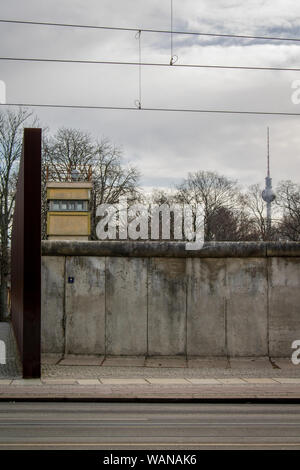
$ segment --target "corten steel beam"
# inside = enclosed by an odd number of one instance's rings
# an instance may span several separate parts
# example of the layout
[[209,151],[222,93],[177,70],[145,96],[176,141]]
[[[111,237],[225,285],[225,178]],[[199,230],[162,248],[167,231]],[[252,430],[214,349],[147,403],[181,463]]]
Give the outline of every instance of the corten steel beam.
[[41,129],[33,128],[28,128],[24,130],[22,155],[20,165],[16,196],[12,235],[11,266],[12,306],[12,321],[22,363],[24,378],[40,378],[41,359],[41,266]]

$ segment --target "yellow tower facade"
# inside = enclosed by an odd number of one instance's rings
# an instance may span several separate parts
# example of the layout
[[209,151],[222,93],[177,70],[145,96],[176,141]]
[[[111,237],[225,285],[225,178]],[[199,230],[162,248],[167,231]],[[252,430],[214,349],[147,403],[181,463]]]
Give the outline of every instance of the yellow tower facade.
[[48,204],[47,223],[47,238],[50,240],[88,240],[91,232],[91,218],[89,208],[89,203],[91,196],[92,182],[73,181],[69,182],[47,182],[47,200]]

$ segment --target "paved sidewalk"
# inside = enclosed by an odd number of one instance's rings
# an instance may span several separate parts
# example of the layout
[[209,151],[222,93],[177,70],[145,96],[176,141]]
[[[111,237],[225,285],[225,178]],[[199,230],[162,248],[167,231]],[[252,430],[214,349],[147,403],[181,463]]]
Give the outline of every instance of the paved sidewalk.
[[5,380],[0,380],[0,399],[11,400],[19,399],[33,401],[38,399],[49,400],[71,399],[76,400],[84,399],[89,400],[193,400],[209,399],[222,400],[226,399],[237,400],[263,399],[267,400],[282,399],[295,399],[300,400],[300,379],[263,380],[261,379],[251,380],[243,378],[237,379],[217,379],[213,380],[199,379],[188,380],[184,379],[156,378],[150,379],[105,379],[97,380],[72,379],[59,379]]
[[289,359],[249,358],[189,358],[159,357],[143,358],[125,357],[67,356],[63,358],[50,355],[43,357],[42,379],[26,380],[16,377],[0,378],[0,399],[23,399],[30,400],[41,399],[46,400],[50,399],[123,400],[191,400],[211,399],[215,400],[226,399],[234,400],[261,399],[300,399],[300,366],[294,366]]

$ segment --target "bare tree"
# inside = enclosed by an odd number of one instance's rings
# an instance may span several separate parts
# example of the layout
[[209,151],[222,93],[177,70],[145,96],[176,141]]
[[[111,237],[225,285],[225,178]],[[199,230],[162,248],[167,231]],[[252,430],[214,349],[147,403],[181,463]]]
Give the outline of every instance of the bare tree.
[[262,198],[262,190],[259,184],[254,184],[249,187],[247,192],[241,196],[241,204],[243,204],[247,210],[252,221],[252,232],[256,233],[256,239],[264,241],[269,240],[273,240],[278,238],[278,220],[279,215],[278,210],[276,203],[272,204],[272,219],[271,232],[269,229],[266,216],[266,202]]
[[20,108],[18,111],[10,111],[0,112],[0,236],[1,240],[0,267],[0,317],[3,321],[8,315],[7,300],[7,290],[10,271],[10,245],[11,229],[14,207],[16,186],[19,164],[22,148],[22,133],[24,125],[32,115],[31,111],[27,111]]
[[61,128],[52,136],[45,136],[43,142],[43,162],[45,169],[48,165],[48,169],[51,177],[56,181],[64,181],[71,170],[76,168],[81,171],[83,177],[87,177],[90,165],[94,155],[94,147],[91,138],[88,134],[76,129]]
[[178,186],[178,190],[176,196],[178,201],[189,205],[194,208],[198,205],[202,207],[204,217],[205,237],[205,241],[213,240],[214,236],[212,222],[214,216],[220,208],[224,208],[231,209],[235,207],[238,195],[238,191],[237,182],[220,175],[215,172],[205,171],[199,171],[188,175],[188,178],[184,180],[182,184]]
[[92,224],[92,239],[96,239],[96,209],[99,204],[117,204],[121,196],[127,196],[129,205],[138,200],[140,196],[138,188],[139,174],[137,168],[129,165],[125,166],[122,161],[122,156],[121,151],[107,140],[101,142],[96,144],[95,147],[92,176],[93,186],[93,191],[91,204]]
[[[164,207],[164,206],[168,206],[170,211],[169,214],[170,219],[169,226],[169,233],[167,232],[168,237],[167,239],[175,241],[180,241],[184,235],[183,230],[183,220],[176,221],[173,210],[177,203],[177,199],[176,192],[170,190],[168,191],[164,189],[153,189],[151,194],[146,198],[145,203],[149,205],[149,214],[151,214],[151,220],[153,216],[152,208],[154,207],[159,208],[158,217],[158,234],[159,240],[164,240],[163,236],[164,234],[163,226],[164,220],[163,215],[160,209]],[[179,233],[181,229],[181,237],[176,239],[176,224],[180,224]],[[149,233],[151,233],[151,227],[152,223],[149,217]]]
[[172,204],[176,203],[176,195],[174,192],[163,190],[165,189],[153,189],[151,195],[150,193],[149,202],[150,203],[160,206],[164,204],[167,204],[171,206]]
[[232,209],[222,206],[216,209],[209,217],[210,221],[209,222],[211,229],[212,239],[216,241],[246,241],[257,240],[258,238],[253,221],[243,206],[241,205]]
[[277,203],[281,210],[283,214],[282,219],[279,225],[279,230],[281,238],[289,240],[300,241],[300,185],[288,180],[285,181],[282,181],[278,184],[276,192],[277,192]]
[[[256,229],[244,203],[244,199],[237,189],[236,190],[233,199],[234,204],[230,204],[231,208],[219,203],[214,206],[213,210],[207,211],[207,222],[210,228],[210,240],[219,241],[244,241],[257,240],[258,236]],[[158,205],[167,204],[171,207],[178,202],[182,196],[172,192],[167,192],[163,190],[153,190],[151,197],[151,202]],[[172,224],[174,221],[171,214],[171,238],[173,237],[174,227]]]
[[243,197],[243,201],[248,210],[253,222],[253,225],[257,234],[257,240],[267,240],[267,232],[266,209],[266,205],[261,196],[262,192],[259,184],[249,186],[247,193]]

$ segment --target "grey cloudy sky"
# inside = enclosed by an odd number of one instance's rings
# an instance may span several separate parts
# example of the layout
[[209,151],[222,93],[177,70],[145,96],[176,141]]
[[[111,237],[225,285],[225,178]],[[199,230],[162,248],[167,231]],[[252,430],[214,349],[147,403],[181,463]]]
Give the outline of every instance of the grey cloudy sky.
[[[275,184],[281,179],[291,179],[300,183],[300,148],[299,117],[173,113],[138,111],[49,109],[39,107],[36,112],[42,124],[54,131],[60,126],[80,128],[100,138],[107,137],[123,148],[124,157],[141,169],[143,186],[172,187],[189,173],[198,170],[214,170],[239,180],[241,184],[264,183],[266,160],[266,127],[270,125],[272,177]],[[293,80],[300,79],[300,72],[246,71],[178,68],[174,67],[144,67],[142,71],[142,107],[220,109],[267,111],[300,112],[300,106],[291,102]],[[132,66],[63,64],[0,61],[0,79],[5,81],[7,89],[7,102],[69,104],[132,107],[139,96],[138,68]],[[300,3],[296,0],[173,0],[174,30],[290,37],[300,37]],[[133,32],[122,32],[6,24],[0,24],[1,56],[122,61],[138,61],[138,42]],[[170,0],[0,0],[0,18],[12,19],[148,29],[170,29]],[[204,64],[300,67],[300,43],[173,35],[174,52],[178,57],[178,64]],[[164,34],[142,33],[142,61],[170,63],[170,37]]]

